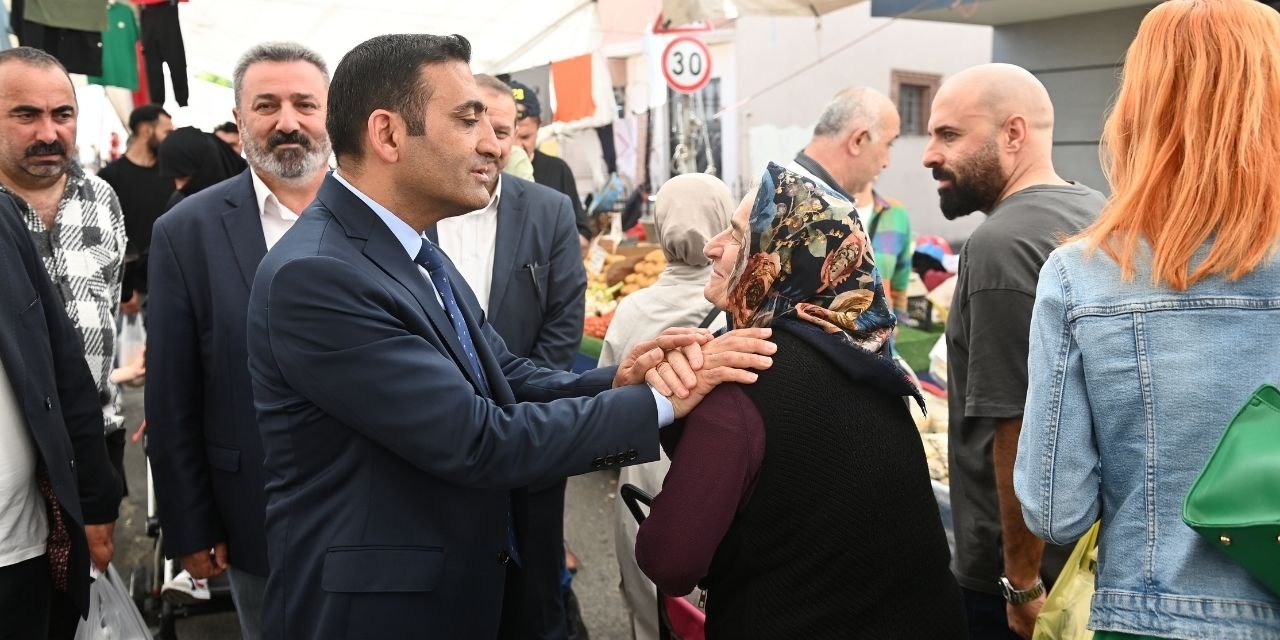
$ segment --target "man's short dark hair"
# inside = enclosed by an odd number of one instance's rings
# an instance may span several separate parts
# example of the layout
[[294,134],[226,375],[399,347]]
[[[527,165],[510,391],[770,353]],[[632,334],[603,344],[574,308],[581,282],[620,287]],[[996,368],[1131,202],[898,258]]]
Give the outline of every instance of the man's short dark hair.
[[66,73],[65,66],[54,56],[43,50],[26,46],[21,46],[0,51],[0,64],[17,61],[36,67],[55,67]]
[[238,125],[234,122],[228,121],[215,127],[213,131],[215,133],[239,134],[239,130]]
[[328,69],[323,59],[319,54],[303,45],[291,42],[265,42],[254,46],[243,54],[237,63],[233,73],[233,96],[236,106],[239,106],[244,77],[249,67],[256,63],[267,62],[285,63],[299,61],[308,62],[314,66],[320,71],[327,82],[330,78]]
[[409,136],[425,135],[424,112],[432,90],[421,79],[421,71],[424,66],[453,60],[470,63],[471,44],[461,35],[441,36],[425,34],[389,34],[375,37],[360,44],[345,55],[335,70],[330,89],[326,126],[334,152],[340,163],[343,156],[358,160],[362,155],[362,142],[369,114],[378,109],[385,109],[401,115],[406,120]]
[[132,134],[137,134],[140,127],[144,124],[153,124],[157,123],[161,116],[170,117],[172,116],[160,106],[155,104],[146,104],[135,109],[130,113],[128,124],[129,129]]

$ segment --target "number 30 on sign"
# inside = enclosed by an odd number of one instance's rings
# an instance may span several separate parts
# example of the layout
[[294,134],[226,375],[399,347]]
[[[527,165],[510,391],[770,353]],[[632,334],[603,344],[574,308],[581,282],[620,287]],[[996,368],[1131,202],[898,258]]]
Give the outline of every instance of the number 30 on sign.
[[709,49],[699,40],[685,35],[674,39],[666,46],[662,57],[663,71],[666,81],[673,90],[685,93],[694,93],[706,86],[710,80],[711,60]]

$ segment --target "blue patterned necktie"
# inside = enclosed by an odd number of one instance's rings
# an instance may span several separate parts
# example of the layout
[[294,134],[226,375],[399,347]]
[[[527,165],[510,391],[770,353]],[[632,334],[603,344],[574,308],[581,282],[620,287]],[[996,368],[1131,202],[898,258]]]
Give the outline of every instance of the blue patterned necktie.
[[[476,348],[458,304],[439,249],[428,240],[423,239],[421,248],[414,261],[419,265],[426,269],[448,315],[473,371],[479,381],[483,394],[487,397],[492,397],[477,355]],[[519,566],[521,562],[517,549],[512,523],[510,503],[508,504],[507,523],[507,554]]]
[[477,351],[449,280],[440,251],[428,240],[424,239],[420,250],[415,259],[416,263],[427,270],[459,339],[473,373],[479,382],[484,396],[491,397],[490,391],[477,355]]

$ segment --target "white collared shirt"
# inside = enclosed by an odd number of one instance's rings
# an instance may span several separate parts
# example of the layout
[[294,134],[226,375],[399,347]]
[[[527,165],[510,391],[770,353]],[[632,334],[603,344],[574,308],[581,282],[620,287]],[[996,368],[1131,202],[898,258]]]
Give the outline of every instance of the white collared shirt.
[[250,171],[257,204],[259,208],[267,250],[271,249],[299,218],[298,214],[285,207],[251,166]]
[[501,173],[498,181],[488,206],[483,209],[439,221],[436,225],[439,246],[450,258],[477,297],[487,315],[495,254],[498,206],[501,194]]

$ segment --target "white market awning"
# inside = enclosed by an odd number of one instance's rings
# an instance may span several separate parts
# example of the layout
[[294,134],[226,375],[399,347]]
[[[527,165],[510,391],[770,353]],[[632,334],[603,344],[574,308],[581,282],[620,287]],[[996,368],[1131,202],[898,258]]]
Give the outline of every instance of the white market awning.
[[238,57],[254,44],[276,40],[294,40],[320,52],[332,71],[347,51],[373,36],[390,33],[462,34],[473,44],[472,69],[477,72],[500,73],[541,65],[592,52],[602,41],[595,2],[586,0],[276,0],[194,0],[181,6],[181,20],[190,72],[208,72],[230,79]]

